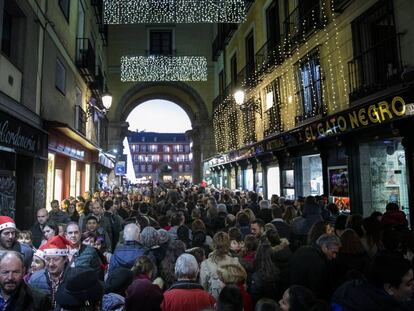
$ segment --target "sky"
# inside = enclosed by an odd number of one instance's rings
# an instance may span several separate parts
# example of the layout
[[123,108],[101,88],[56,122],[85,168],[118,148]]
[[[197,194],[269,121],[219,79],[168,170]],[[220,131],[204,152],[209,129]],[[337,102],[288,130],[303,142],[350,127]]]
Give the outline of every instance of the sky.
[[191,123],[185,111],[179,106],[172,102],[164,100],[150,100],[139,105],[131,112],[127,119],[129,123],[129,130],[134,131],[137,129],[140,131],[144,130],[148,132],[161,132],[165,133],[169,132],[178,133],[183,133],[186,131],[191,129]]

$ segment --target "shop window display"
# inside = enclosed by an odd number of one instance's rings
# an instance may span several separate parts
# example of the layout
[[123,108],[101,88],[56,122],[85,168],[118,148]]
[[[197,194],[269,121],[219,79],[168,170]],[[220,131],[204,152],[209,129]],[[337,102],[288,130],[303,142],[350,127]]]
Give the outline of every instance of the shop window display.
[[295,199],[294,179],[294,170],[286,170],[282,171],[282,181],[283,183],[282,194],[285,198],[290,199]]
[[360,146],[360,156],[361,182],[363,203],[364,216],[368,216],[375,211],[385,212],[386,203],[393,202],[397,203],[404,212],[408,215],[409,211],[408,202],[408,193],[406,177],[406,170],[405,153],[399,138],[378,141],[362,144]]
[[322,162],[319,154],[315,155],[310,155],[302,157],[302,172],[303,192],[303,196],[310,196],[310,195],[314,196],[323,194],[323,185],[322,166]]

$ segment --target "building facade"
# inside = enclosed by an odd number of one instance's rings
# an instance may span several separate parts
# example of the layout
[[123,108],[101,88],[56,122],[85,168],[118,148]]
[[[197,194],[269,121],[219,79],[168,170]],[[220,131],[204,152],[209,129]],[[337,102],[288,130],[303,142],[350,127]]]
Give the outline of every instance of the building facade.
[[[229,25],[218,25],[213,47],[218,95],[214,101],[213,118],[217,155],[204,163],[204,176],[217,186],[260,191],[267,197],[276,194],[291,198],[302,196],[326,194],[343,209],[366,216],[376,210],[384,212],[387,202],[397,202],[413,221],[414,197],[411,190],[414,185],[414,171],[413,136],[409,124],[413,123],[414,79],[414,58],[411,52],[414,46],[414,25],[409,13],[414,10],[414,2],[402,0],[360,1],[356,0],[318,1],[269,0],[255,2],[250,6],[246,22],[236,27]],[[245,94],[243,105],[236,104],[232,94],[240,88]]]
[[190,139],[183,133],[165,133],[143,132],[129,132],[127,136],[134,170],[136,178],[141,182],[158,181],[164,182],[177,180],[181,182],[185,180],[192,182],[192,167],[193,165]]
[[105,155],[107,140],[107,121],[101,101],[105,83],[105,60],[106,28],[102,23],[102,1],[60,1],[32,0],[28,1],[2,0],[0,4],[0,30],[1,38],[0,71],[0,101],[1,135],[0,144],[1,214],[14,217],[19,228],[27,228],[34,222],[37,208],[50,207],[50,201],[54,199],[61,200],[70,196],[75,196],[94,188],[96,171],[113,166],[113,162]]

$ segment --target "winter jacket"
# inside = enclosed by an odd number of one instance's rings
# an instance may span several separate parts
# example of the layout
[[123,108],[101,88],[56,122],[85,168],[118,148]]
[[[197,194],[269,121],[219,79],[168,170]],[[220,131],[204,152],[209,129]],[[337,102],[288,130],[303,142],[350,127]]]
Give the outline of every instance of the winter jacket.
[[248,290],[252,298],[253,304],[254,305],[262,298],[269,298],[277,301],[277,295],[279,292],[279,281],[280,275],[278,271],[272,274],[265,274],[260,270],[252,273],[251,275],[251,279]]
[[335,291],[332,297],[332,310],[337,311],[405,311],[414,310],[413,302],[399,302],[382,289],[374,287],[372,284],[364,280],[353,280],[345,283]]
[[162,291],[159,286],[154,284],[147,278],[141,278],[135,280],[128,288],[126,293],[125,306],[126,311],[133,311],[137,310],[142,311],[161,311],[161,304],[164,298]]
[[314,245],[312,246],[303,246],[296,251],[290,262],[290,284],[301,285],[306,287],[313,291],[317,298],[328,300],[331,296],[333,290],[332,279],[330,264],[327,259],[326,256],[318,246]]
[[283,219],[279,218],[278,218],[276,219],[275,219],[271,222],[275,227],[279,234],[280,238],[285,238],[289,240],[290,240],[291,236],[291,229],[290,225],[286,223]]
[[202,286],[194,282],[186,281],[179,281],[164,293],[164,299],[161,305],[162,311],[199,311],[205,308],[209,308],[214,306],[215,300],[213,296],[212,296],[202,288]]
[[73,267],[77,267],[81,266],[88,267],[92,269],[96,272],[99,279],[103,281],[104,277],[104,272],[102,268],[102,263],[99,256],[97,252],[94,247],[83,245],[82,243],[80,250],[76,252],[73,258]]
[[[111,258],[109,266],[108,274],[110,274],[115,268],[120,267],[128,268],[128,269],[132,268],[137,258],[145,255],[149,255],[149,249],[142,245],[138,242],[134,241],[126,241],[124,244],[117,247]],[[154,263],[155,259],[152,258]]]
[[305,204],[304,207],[303,215],[300,217],[295,218],[292,223],[291,228],[294,234],[299,235],[307,235],[309,231],[313,224],[317,222],[322,221],[321,212],[319,205],[315,204]]
[[272,260],[276,266],[280,271],[279,293],[280,297],[289,286],[290,266],[290,261],[293,255],[291,250],[289,246],[289,240],[282,238],[280,244],[272,247]]
[[125,297],[115,293],[108,293],[103,296],[102,303],[102,311],[124,311]]
[[219,294],[223,286],[217,275],[217,270],[219,266],[230,264],[240,265],[238,258],[234,258],[228,255],[227,255],[217,263],[214,262],[211,257],[212,253],[209,258],[205,260],[201,263],[200,272],[200,283],[206,291],[210,293],[216,299],[218,299]]
[[30,311],[43,311],[52,309],[51,302],[46,295],[31,287],[22,282],[17,291],[13,294],[11,302],[8,305],[3,311],[15,311],[19,310]]
[[335,271],[334,282],[335,287],[339,287],[341,285],[346,281],[348,281],[355,277],[352,276],[359,276],[367,272],[370,262],[370,257],[366,252],[354,254],[344,253],[340,251],[337,256],[336,260],[333,262]]
[[266,223],[270,223],[272,220],[273,219],[272,214],[272,210],[270,208],[266,208],[264,209],[260,209],[258,213],[257,218],[263,219],[262,220]]

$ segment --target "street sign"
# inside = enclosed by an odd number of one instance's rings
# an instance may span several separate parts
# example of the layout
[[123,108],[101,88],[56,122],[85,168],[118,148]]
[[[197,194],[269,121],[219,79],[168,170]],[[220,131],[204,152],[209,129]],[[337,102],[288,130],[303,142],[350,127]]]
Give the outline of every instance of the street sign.
[[120,176],[125,175],[126,173],[126,161],[117,161],[115,167],[115,175]]

